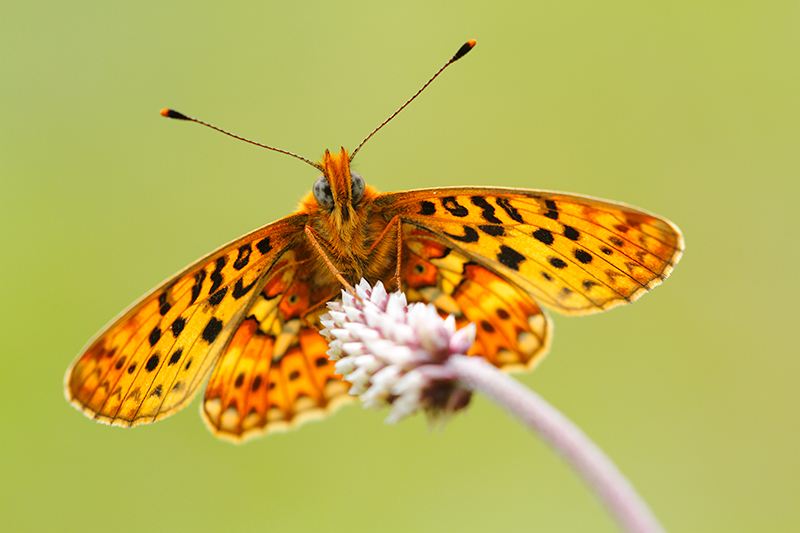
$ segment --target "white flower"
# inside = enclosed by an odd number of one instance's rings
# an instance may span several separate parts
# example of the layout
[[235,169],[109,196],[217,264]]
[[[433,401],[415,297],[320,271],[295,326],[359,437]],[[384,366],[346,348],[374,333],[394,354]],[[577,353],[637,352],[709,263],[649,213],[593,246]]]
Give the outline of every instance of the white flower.
[[349,394],[359,395],[365,406],[378,409],[389,406],[391,410],[386,423],[394,423],[423,409],[432,421],[445,420],[458,410],[466,408],[472,393],[460,384],[444,364],[451,355],[466,353],[474,342],[476,329],[473,323],[457,331],[454,316],[442,319],[433,304],[415,303],[408,305],[404,294],[399,292],[388,294],[380,281],[373,289],[364,279],[356,287],[356,296],[343,290],[342,301],[328,303],[329,313],[320,317],[324,329],[320,332],[329,340],[328,356],[335,361],[335,371],[352,384]]

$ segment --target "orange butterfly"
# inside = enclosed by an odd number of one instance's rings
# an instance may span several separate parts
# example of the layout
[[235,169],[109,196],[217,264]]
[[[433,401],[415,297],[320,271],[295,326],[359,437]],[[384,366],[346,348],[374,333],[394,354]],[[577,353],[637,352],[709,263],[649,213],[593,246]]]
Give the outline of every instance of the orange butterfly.
[[[65,379],[66,397],[89,417],[111,425],[132,426],[168,417],[189,403],[210,372],[200,413],[215,435],[238,442],[268,431],[286,429],[314,417],[321,417],[352,397],[326,355],[327,345],[317,329],[326,303],[362,278],[404,290],[409,301],[431,302],[444,314],[454,314],[460,327],[474,321],[478,326],[474,351],[502,369],[530,369],[546,354],[551,338],[551,325],[539,303],[566,314],[589,314],[631,302],[666,278],[680,257],[684,243],[679,229],[669,221],[627,205],[584,196],[549,191],[475,187],[427,189],[380,194],[349,168],[353,156],[380,126],[353,152],[326,153],[318,164],[299,157],[323,172],[297,212],[233,241],[184,269],[136,302],[96,335],[68,369]],[[471,40],[383,125],[396,115],[448,66],[475,46]],[[163,115],[217,128],[170,110]]]

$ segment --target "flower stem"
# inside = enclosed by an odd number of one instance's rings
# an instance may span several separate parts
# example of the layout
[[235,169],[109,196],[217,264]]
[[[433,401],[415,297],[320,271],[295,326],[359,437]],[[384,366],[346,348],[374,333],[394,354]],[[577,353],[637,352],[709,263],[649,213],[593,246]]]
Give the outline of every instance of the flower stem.
[[562,455],[584,479],[616,519],[623,530],[632,533],[664,533],[663,527],[629,481],[603,451],[586,436],[584,432],[540,396],[486,362],[483,358],[458,355],[453,355],[446,363],[457,375],[458,379],[466,386],[487,396],[532,428]]

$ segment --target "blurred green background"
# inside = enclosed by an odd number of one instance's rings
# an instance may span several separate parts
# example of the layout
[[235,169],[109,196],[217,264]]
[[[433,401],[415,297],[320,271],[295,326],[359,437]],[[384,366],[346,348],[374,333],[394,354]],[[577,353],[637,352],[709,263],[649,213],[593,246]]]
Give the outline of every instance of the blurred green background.
[[67,404],[60,389],[64,370],[90,336],[153,285],[220,244],[292,212],[317,175],[304,164],[191,125],[164,120],[157,111],[167,105],[239,133],[317,159],[326,148],[353,147],[407,98],[469,38],[479,45],[359,153],[356,169],[380,191],[436,186],[481,184],[565,190],[628,202],[672,219],[686,233],[687,251],[669,281],[634,305],[587,318],[555,317],[556,334],[550,355],[535,373],[517,376],[579,424],[615,460],[671,531],[797,531],[800,527],[800,395],[798,245],[800,177],[800,1],[782,2],[379,2],[215,3],[3,2],[0,6],[0,278],[2,285],[0,368],[0,522],[5,530],[51,530],[488,531],[615,531],[615,525],[572,471],[539,440],[482,397],[440,433],[427,431],[422,416],[389,428],[383,414],[349,406],[327,420],[236,447],[210,436],[197,414],[197,404],[156,425],[127,430],[94,424]]

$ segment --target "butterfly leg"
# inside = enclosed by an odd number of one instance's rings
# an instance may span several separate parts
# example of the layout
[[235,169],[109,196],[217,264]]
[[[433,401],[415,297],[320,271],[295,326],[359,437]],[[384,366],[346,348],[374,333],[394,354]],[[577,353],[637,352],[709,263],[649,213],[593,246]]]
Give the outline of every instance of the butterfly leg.
[[401,291],[401,277],[402,243],[402,222],[399,215],[395,215],[390,221],[370,247],[369,251],[370,255],[374,253],[377,246],[382,243],[385,236],[391,229],[393,225],[396,226],[397,237],[396,252],[396,270],[395,275],[396,289]]
[[314,234],[315,230],[309,226],[305,226],[304,230],[309,240],[334,276],[350,293],[355,294],[355,290],[344,278],[339,271],[331,261],[327,254],[320,244]]
[[402,224],[399,215],[392,220],[397,220],[397,259],[396,276],[396,280],[397,290],[400,291],[401,289],[401,272],[402,250]]

